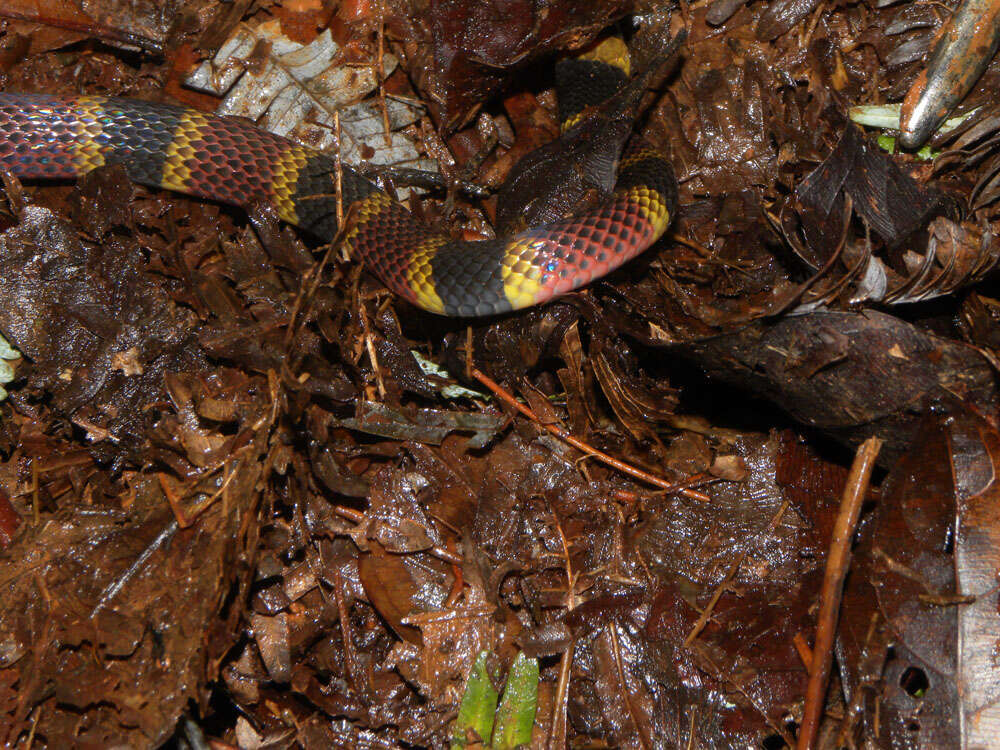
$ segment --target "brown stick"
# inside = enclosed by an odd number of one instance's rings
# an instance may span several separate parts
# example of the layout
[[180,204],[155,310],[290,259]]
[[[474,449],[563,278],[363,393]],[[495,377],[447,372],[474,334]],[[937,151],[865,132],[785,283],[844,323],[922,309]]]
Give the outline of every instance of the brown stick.
[[[437,546],[425,550],[434,556],[446,562],[459,566],[464,562],[464,558],[460,555],[447,549]],[[342,506],[335,506],[333,509],[335,513],[351,521],[356,524],[362,523],[366,517],[364,513]]]
[[799,631],[793,635],[792,642],[798,653],[800,658],[808,673],[811,669],[813,655],[811,650],[803,635]]
[[616,669],[620,687],[620,694],[636,732],[643,750],[650,750],[653,744],[643,720],[644,716],[640,715],[634,704],[626,678],[617,628],[617,624],[613,618],[608,627]]
[[676,492],[690,498],[706,502],[711,500],[706,494],[686,487],[690,480],[679,483],[672,483],[641,470],[588,445],[559,426],[542,422],[532,410],[519,402],[515,397],[478,369],[472,368],[470,374],[490,390],[501,400],[512,407],[550,433],[590,456],[629,475],[660,488],[669,494]]
[[575,640],[569,643],[562,657],[555,695],[552,706],[549,734],[545,746],[546,750],[555,750],[566,747],[567,725],[568,688],[575,646]]
[[[749,549],[744,549],[733,561],[724,579],[716,588],[709,602],[700,615],[684,642],[684,648],[690,648],[700,633],[708,623],[721,596],[726,592],[739,570],[748,554]],[[790,501],[786,499],[772,519],[764,533],[768,535],[773,533],[790,504]]]
[[850,546],[858,520],[862,502],[867,492],[874,463],[882,445],[880,438],[872,437],[858,448],[842,497],[830,544],[825,571],[816,633],[802,722],[798,738],[797,750],[811,750],[817,735],[828,683],[834,640],[843,590],[843,584],[851,559]]

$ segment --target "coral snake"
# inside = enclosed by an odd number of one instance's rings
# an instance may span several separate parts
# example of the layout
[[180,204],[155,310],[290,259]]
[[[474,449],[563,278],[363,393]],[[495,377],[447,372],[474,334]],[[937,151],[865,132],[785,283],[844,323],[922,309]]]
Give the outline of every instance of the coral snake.
[[[425,310],[449,316],[483,316],[536,305],[598,279],[645,250],[663,234],[675,212],[677,188],[671,167],[659,153],[645,146],[622,152],[614,189],[593,209],[492,240],[463,242],[418,223],[406,209],[353,169],[341,168],[341,201],[349,213],[342,241],[389,289]],[[0,165],[21,178],[71,178],[110,163],[121,163],[135,182],[241,206],[264,197],[273,203],[282,219],[328,241],[337,235],[336,164],[331,157],[265,131],[242,119],[215,116],[179,106],[100,96],[60,97],[0,92]],[[599,54],[581,62],[593,68],[610,65]],[[584,89],[573,108],[581,110],[595,94]]]

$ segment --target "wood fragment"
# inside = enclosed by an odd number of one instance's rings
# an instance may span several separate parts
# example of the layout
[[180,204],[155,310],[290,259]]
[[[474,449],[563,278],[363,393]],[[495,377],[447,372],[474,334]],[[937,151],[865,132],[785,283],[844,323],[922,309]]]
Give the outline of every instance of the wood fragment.
[[[721,596],[725,593],[748,554],[748,549],[745,548],[732,563],[724,579],[716,588],[709,603],[702,612],[698,620],[692,628],[684,643],[684,648],[690,648],[697,637],[707,624]],[[770,522],[764,534],[771,534],[777,526],[790,504],[790,500],[786,499]]]
[[851,543],[858,520],[862,503],[867,493],[873,468],[883,442],[874,436],[863,443],[858,449],[845,486],[838,515],[833,529],[824,577],[815,641],[804,710],[797,743],[798,750],[808,750],[814,746],[825,701],[837,623],[843,591],[843,585],[851,560]]
[[690,498],[707,502],[711,499],[705,494],[687,487],[688,482],[672,483],[641,470],[592,447],[572,435],[565,429],[555,425],[542,422],[532,410],[522,404],[511,394],[490,378],[474,367],[469,373],[476,379],[493,392],[498,398],[547,431],[581,451],[622,472],[660,488],[665,494],[678,493]]

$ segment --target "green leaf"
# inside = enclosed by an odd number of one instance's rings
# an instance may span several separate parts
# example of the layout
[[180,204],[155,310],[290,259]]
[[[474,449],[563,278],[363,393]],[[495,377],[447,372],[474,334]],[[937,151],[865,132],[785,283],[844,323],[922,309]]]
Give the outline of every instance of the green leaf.
[[497,715],[497,724],[493,734],[492,743],[493,750],[512,750],[520,745],[530,744],[536,711],[539,676],[539,668],[537,660],[526,657],[522,652],[517,655],[509,673],[503,697]]
[[[896,154],[896,138],[890,135],[882,134],[877,137],[877,145],[890,154]],[[918,159],[928,161],[935,159],[941,152],[932,150],[930,146],[926,145],[913,154]]]
[[499,692],[494,688],[486,667],[486,663],[489,652],[483,649],[478,656],[469,675],[465,692],[462,699],[458,716],[454,725],[452,737],[451,750],[460,750],[466,746],[467,730],[474,730],[485,743],[492,733]]
[[[849,108],[849,116],[851,120],[863,126],[874,127],[881,129],[889,129],[898,130],[900,126],[901,103],[880,105],[860,105]],[[978,110],[973,109],[968,112],[947,119],[937,131],[943,134],[955,129]]]
[[890,154],[894,154],[895,152],[896,139],[892,136],[882,134],[877,137],[877,145],[882,149],[886,151]]

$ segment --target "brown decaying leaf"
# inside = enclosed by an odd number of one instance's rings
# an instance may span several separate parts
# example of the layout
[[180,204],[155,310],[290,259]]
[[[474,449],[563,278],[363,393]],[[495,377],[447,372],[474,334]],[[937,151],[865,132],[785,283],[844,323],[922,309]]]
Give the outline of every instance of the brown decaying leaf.
[[[76,731],[80,742],[107,744],[127,739],[136,746],[152,746],[164,741],[189,702],[203,700],[200,684],[210,664],[229,648],[225,618],[219,619],[221,605],[231,584],[245,591],[247,571],[234,576],[234,544],[254,544],[254,539],[239,538],[239,530],[252,506],[246,505],[259,472],[244,473],[230,485],[232,503],[228,510],[220,503],[205,513],[206,525],[178,532],[154,481],[140,481],[135,489],[141,501],[161,509],[133,518],[116,511],[70,507],[20,537],[19,543],[0,559],[0,573],[6,605],[0,624],[0,637],[5,645],[4,672],[18,684],[17,698],[2,723],[7,743],[32,724],[31,714],[44,704],[46,717],[34,723],[53,737]],[[91,716],[85,728],[78,724],[80,710]],[[30,577],[19,574],[26,566],[34,571]],[[189,636],[201,632],[206,640]]]
[[877,433],[886,441],[884,460],[897,456],[911,444],[922,415],[939,407],[947,409],[953,395],[989,412],[999,404],[992,365],[978,350],[951,340],[933,336],[894,317],[871,311],[864,313],[819,312],[783,318],[773,323],[757,323],[735,333],[679,347],[677,352],[692,359],[716,377],[740,384],[772,399],[805,424],[815,426],[852,443]]
[[21,518],[11,503],[9,496],[4,492],[0,491],[0,549],[4,548],[12,542],[14,535],[21,523]]
[[173,0],[164,3],[145,0],[138,2],[118,2],[114,0],[100,4],[75,2],[71,0],[8,0],[0,13],[0,17],[17,20],[17,28],[31,36],[33,52],[57,49],[87,38],[93,38],[131,50],[138,49],[160,53],[170,28],[184,8],[183,0]]
[[483,101],[503,86],[504,82],[527,63],[561,49],[579,47],[628,11],[628,4],[617,0],[606,0],[582,5],[563,0],[547,5],[544,10],[522,0],[515,0],[498,5],[480,0],[442,5],[400,0],[385,22],[402,39],[413,70],[417,72],[417,86],[423,90],[444,129],[453,130],[470,120]]
[[[995,651],[998,614],[995,581],[1000,568],[992,541],[1000,527],[994,511],[999,437],[995,427],[956,401],[950,419],[926,418],[914,450],[901,458],[887,478],[875,515],[859,546],[860,563],[846,593],[840,635],[846,653],[840,670],[849,691],[862,690],[879,703],[886,741],[941,746],[988,744],[994,738],[997,719],[997,670],[986,655]],[[845,731],[871,736],[876,730],[870,712],[845,718]],[[862,655],[871,651],[882,654],[885,665],[875,669],[874,679],[880,676],[884,689],[874,693],[875,683]]]

